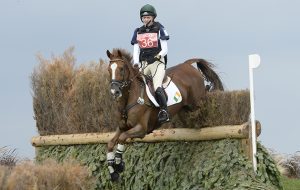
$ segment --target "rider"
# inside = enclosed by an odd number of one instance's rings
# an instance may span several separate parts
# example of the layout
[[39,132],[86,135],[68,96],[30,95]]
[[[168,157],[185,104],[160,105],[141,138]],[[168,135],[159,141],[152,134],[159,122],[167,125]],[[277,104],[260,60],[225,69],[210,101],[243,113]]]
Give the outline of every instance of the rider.
[[162,87],[162,83],[165,73],[168,48],[167,47],[167,41],[169,37],[163,25],[158,22],[154,21],[157,15],[155,8],[151,5],[147,4],[140,9],[140,18],[144,25],[135,30],[132,38],[131,43],[134,47],[133,54],[134,65],[139,65],[141,62],[141,69],[144,74],[153,77],[153,84],[155,92],[155,97],[160,106],[160,110],[158,116],[158,122],[162,123],[170,121],[169,116],[167,109],[167,99],[164,92]]

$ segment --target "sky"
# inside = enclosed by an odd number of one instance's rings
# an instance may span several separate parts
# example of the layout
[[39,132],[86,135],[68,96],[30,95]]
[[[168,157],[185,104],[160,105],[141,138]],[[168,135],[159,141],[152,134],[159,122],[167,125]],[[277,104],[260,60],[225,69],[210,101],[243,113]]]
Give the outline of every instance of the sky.
[[224,82],[226,90],[234,90],[249,89],[248,55],[256,53],[261,56],[261,66],[254,71],[255,107],[256,119],[262,123],[262,132],[259,139],[263,145],[280,153],[292,154],[300,150],[300,125],[298,120],[300,105],[300,89],[299,84],[300,60],[300,1],[292,0],[288,1],[278,0],[232,0],[222,1],[212,0],[208,1],[196,0],[176,1],[170,0],[158,1],[125,0],[121,1],[87,0],[88,1],[71,0],[0,0],[0,120],[0,147],[7,146],[16,150],[20,157],[34,158],[34,149],[30,143],[31,137],[38,135],[35,123],[32,102],[32,94],[30,76],[38,63],[36,56],[40,52],[45,58],[49,58],[53,55],[60,55],[71,46],[75,47],[74,55],[77,59],[77,65],[106,58],[106,49],[123,48],[132,52],[131,39],[134,29],[141,26],[139,11],[142,6],[148,3],[154,5],[158,15],[156,19],[164,25],[170,37],[168,44],[168,65],[172,66],[194,57],[206,59],[216,65],[216,70]]

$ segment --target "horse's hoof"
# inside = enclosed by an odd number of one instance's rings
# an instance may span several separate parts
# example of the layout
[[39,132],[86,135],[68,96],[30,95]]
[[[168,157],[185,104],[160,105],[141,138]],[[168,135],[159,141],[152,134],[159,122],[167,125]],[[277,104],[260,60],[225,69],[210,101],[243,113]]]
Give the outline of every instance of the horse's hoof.
[[119,172],[118,174],[115,170],[113,173],[110,173],[112,183],[113,182],[117,182],[119,178]]
[[114,167],[115,171],[119,173],[123,172],[125,169],[125,162],[123,161],[122,160],[120,164],[116,164],[115,162]]

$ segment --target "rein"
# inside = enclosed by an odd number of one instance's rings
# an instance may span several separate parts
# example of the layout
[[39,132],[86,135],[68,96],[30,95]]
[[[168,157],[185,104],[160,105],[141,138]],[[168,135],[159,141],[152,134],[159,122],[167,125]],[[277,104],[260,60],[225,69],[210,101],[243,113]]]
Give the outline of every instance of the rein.
[[122,112],[122,116],[126,121],[128,118],[128,111],[134,107],[138,105],[145,105],[151,107],[153,106],[149,103],[145,102],[144,97],[143,99],[144,95],[144,90],[145,84],[141,83],[141,94],[137,101],[131,104],[126,106],[123,110]]

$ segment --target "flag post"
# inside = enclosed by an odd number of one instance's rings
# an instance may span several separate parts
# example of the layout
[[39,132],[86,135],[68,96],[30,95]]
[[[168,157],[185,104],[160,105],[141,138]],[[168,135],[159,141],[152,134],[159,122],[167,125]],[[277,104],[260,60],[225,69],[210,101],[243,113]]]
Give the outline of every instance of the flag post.
[[250,90],[250,96],[251,114],[250,116],[251,120],[251,128],[251,132],[249,132],[250,137],[251,141],[251,150],[253,167],[255,174],[257,170],[257,160],[256,156],[257,150],[256,130],[255,119],[254,100],[254,94],[253,75],[253,69],[257,68],[260,64],[260,56],[257,54],[251,54],[253,55],[249,55],[249,72]]

